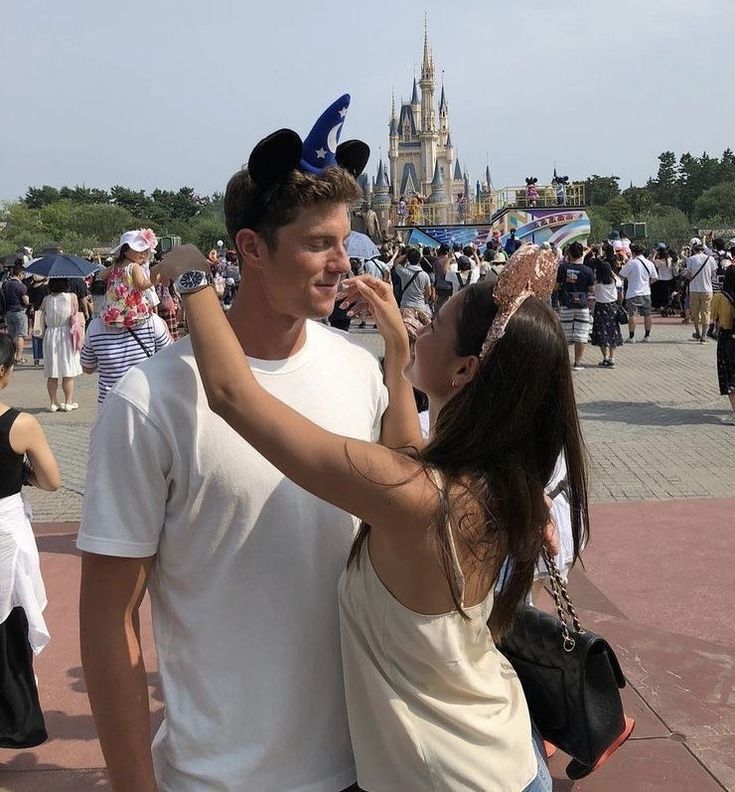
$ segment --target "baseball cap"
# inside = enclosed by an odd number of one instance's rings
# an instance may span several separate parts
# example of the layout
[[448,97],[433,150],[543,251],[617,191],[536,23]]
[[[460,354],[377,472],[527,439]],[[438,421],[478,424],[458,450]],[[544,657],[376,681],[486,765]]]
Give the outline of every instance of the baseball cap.
[[702,240],[697,237],[692,237],[690,241],[690,247],[694,247],[697,246],[702,247]]
[[665,243],[661,242],[656,245],[656,249],[659,250],[667,250],[667,246]]

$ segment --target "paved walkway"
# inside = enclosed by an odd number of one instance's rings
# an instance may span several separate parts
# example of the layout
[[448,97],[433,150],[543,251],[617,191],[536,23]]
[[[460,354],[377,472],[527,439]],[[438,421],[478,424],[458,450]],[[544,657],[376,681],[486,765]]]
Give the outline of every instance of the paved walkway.
[[[606,767],[578,784],[564,778],[565,759],[559,755],[552,760],[556,791],[618,792],[735,790],[735,610],[725,604],[732,601],[731,571],[735,522],[735,427],[721,425],[728,404],[717,392],[714,343],[701,347],[688,339],[692,329],[675,321],[658,321],[651,344],[626,345],[619,353],[616,370],[599,370],[597,349],[587,350],[588,368],[574,374],[581,419],[591,459],[592,540],[585,556],[586,569],[573,572],[571,590],[587,627],[601,632],[614,644],[629,682],[625,692],[626,710],[638,719],[635,736]],[[20,368],[2,398],[37,414],[60,461],[65,484],[60,494],[33,493],[36,527],[50,603],[47,615],[54,638],[36,665],[51,739],[34,751],[0,751],[0,790],[74,792],[108,789],[85,693],[78,654],[77,605],[79,562],[73,541],[81,508],[90,428],[95,415],[96,378],[78,379],[78,412],[48,414],[42,371]],[[148,615],[143,620],[154,727],[163,712]],[[379,354],[381,341],[374,332],[357,331],[362,343]]]

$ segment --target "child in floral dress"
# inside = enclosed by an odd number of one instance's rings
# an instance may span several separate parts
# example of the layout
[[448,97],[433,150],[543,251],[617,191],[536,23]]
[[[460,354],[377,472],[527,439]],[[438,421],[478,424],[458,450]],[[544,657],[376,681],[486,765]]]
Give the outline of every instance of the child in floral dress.
[[105,304],[100,315],[105,324],[125,329],[134,329],[143,325],[148,321],[153,309],[144,293],[154,286],[143,267],[147,264],[150,252],[155,249],[158,240],[150,228],[124,232],[118,246],[113,252],[115,259],[113,264],[103,275],[107,282]]

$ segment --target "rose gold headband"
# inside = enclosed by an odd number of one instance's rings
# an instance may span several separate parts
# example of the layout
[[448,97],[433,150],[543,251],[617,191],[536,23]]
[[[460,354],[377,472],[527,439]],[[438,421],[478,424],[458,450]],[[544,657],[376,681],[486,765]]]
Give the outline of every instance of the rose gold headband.
[[556,279],[557,265],[557,258],[551,249],[542,248],[536,245],[524,245],[515,252],[501,274],[493,291],[493,299],[498,309],[481,349],[480,359],[485,359],[499,339],[503,337],[508,323],[516,311],[528,297],[535,296],[544,301],[549,299]]

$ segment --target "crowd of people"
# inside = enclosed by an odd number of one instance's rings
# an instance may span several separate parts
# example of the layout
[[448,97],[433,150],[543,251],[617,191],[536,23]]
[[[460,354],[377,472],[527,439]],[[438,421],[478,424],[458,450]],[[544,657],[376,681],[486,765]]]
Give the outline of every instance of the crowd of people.
[[[692,339],[703,345],[709,339],[718,339],[717,374],[721,394],[730,397],[734,390],[735,354],[731,349],[732,322],[729,315],[733,292],[727,274],[735,257],[735,240],[714,239],[706,243],[695,237],[677,253],[665,243],[658,243],[652,249],[613,231],[608,241],[587,247],[576,241],[559,250],[550,246],[558,260],[557,282],[549,302],[558,314],[568,342],[574,346],[573,371],[582,371],[585,348],[590,344],[601,349],[600,369],[616,367],[616,350],[625,343],[650,343],[654,311],[665,317],[679,315],[683,323],[693,324]],[[379,255],[369,261],[351,260],[352,275],[369,274],[391,283],[405,321],[425,326],[447,300],[467,286],[481,282],[495,283],[510,257],[523,245],[512,228],[503,244],[497,231],[479,251],[474,245],[405,246],[399,241],[382,243]],[[339,329],[350,330],[351,317],[338,305],[328,320]],[[359,328],[366,327],[366,316],[361,314]],[[637,336],[639,320],[643,326],[642,336]]]
[[[157,248],[157,240],[150,228],[124,232],[104,264],[98,258],[95,270],[87,277],[49,277],[25,272],[32,259],[30,248],[3,273],[0,295],[0,315],[4,314],[6,331],[14,344],[14,366],[31,362],[25,357],[26,339],[31,337],[34,368],[43,365],[47,386],[50,412],[70,412],[79,408],[74,396],[75,379],[84,373],[99,373],[99,404],[103,402],[106,394],[129,369],[186,334],[186,320],[180,298],[173,284],[151,273],[162,254]],[[236,295],[240,279],[236,253],[220,244],[208,254],[209,270],[215,290],[225,311],[229,310]],[[60,385],[63,399],[57,398]]]
[[[310,136],[320,167],[293,156],[295,132],[283,129],[263,139],[226,187],[226,223],[245,277],[240,286],[226,253],[179,246],[153,265],[158,240],[148,228],[126,231],[87,296],[70,280],[50,279],[37,310],[52,411],[73,411],[73,381],[79,370],[99,373],[100,412],[92,432],[78,549],[82,551],[80,638],[86,686],[113,790],[199,792],[204,789],[355,790],[492,790],[551,792],[547,753],[516,671],[499,647],[540,573],[541,557],[556,558],[566,574],[589,538],[587,475],[572,380],[590,340],[602,350],[601,368],[613,368],[625,323],[632,342],[641,316],[645,342],[651,335],[652,283],[674,280],[656,299],[671,304],[678,266],[661,246],[653,256],[618,236],[588,249],[576,241],[561,251],[494,234],[484,246],[422,248],[386,243],[372,260],[348,260],[349,208],[360,195],[355,179],[367,160],[360,146],[321,148],[318,125]],[[15,699],[39,712],[31,656],[48,638],[42,616],[45,599],[21,491],[24,482],[51,490],[59,486],[59,472],[37,420],[0,402],[0,559],[26,592],[3,589],[1,639],[31,649],[12,658]],[[694,240],[684,265],[697,342],[717,333],[723,382],[735,410],[732,328],[735,276],[727,255]],[[0,389],[23,358],[31,300],[21,266],[2,287],[9,335],[0,335]],[[139,612],[145,590],[150,591],[166,713],[152,746]],[[386,345],[382,366],[347,334],[331,332],[325,322],[348,329],[353,318],[374,322]],[[587,764],[570,764],[572,778],[594,771],[631,734],[628,720],[603,753]],[[169,324],[173,311],[185,318],[187,336],[172,344],[183,323]],[[710,303],[720,267],[724,272],[719,299]],[[325,115],[346,114],[343,96]],[[43,739],[43,724],[24,744]],[[27,577],[14,575],[22,559]],[[59,378],[65,401],[56,403]]]

